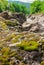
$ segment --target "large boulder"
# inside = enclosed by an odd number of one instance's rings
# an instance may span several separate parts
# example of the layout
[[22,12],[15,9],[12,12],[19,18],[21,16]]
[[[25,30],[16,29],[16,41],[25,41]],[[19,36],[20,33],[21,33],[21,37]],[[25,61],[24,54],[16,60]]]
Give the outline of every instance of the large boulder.
[[11,19],[11,17],[12,17],[10,12],[5,11],[1,13],[0,12],[0,16],[6,19]]
[[1,13],[0,12],[0,16],[6,19],[10,19],[8,20],[13,19],[17,19],[19,22],[20,23],[22,24],[23,23],[26,21],[26,17],[25,14],[21,13],[13,13],[6,11]]

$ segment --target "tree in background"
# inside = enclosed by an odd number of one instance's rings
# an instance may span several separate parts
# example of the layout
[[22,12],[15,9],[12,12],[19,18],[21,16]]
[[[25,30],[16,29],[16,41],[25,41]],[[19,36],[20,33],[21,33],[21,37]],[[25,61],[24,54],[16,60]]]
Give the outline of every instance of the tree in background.
[[21,5],[22,11],[20,11],[26,14],[28,14],[28,8],[26,8],[26,7]]
[[20,4],[16,4],[14,1],[13,6],[14,7],[16,12],[21,12],[22,11],[21,6]]
[[44,1],[42,1],[41,4],[40,9],[41,7],[41,12],[44,13]]
[[[43,8],[44,2],[44,1],[39,0],[35,0],[32,4],[31,2],[30,9],[30,14],[37,13],[42,11],[44,7]],[[43,3],[42,4],[42,2],[43,2]]]
[[0,0],[0,12],[7,10],[8,1],[6,0],[7,1],[3,0]]
[[0,12],[6,11],[7,10],[13,12],[21,12],[25,14],[28,14],[29,13],[29,9],[25,6],[20,4],[18,4],[14,2],[9,2],[6,0],[7,1],[3,0],[0,0]]
[[15,12],[15,7],[14,7],[12,2],[8,3],[8,10],[12,12]]
[[29,13],[29,9],[25,6],[20,4],[18,4],[14,2],[10,2],[9,5],[9,11],[16,12],[21,12],[25,14],[28,14]]

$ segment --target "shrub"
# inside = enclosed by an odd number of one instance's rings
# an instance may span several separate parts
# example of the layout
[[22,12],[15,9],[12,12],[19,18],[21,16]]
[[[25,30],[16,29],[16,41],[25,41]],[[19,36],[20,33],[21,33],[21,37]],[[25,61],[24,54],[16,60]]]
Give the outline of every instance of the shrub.
[[39,0],[35,0],[35,1],[31,3],[30,8],[30,14],[38,13],[39,12],[43,12],[44,14],[44,1],[42,0],[43,1]]

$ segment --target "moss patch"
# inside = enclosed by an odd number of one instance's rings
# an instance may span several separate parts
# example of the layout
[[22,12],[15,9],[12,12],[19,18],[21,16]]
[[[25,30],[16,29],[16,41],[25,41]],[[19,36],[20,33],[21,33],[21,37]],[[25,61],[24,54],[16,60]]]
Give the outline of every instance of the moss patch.
[[35,50],[38,50],[39,45],[40,44],[35,41],[27,41],[23,40],[21,43],[21,44],[16,45],[22,49],[30,51],[33,50],[31,51]]

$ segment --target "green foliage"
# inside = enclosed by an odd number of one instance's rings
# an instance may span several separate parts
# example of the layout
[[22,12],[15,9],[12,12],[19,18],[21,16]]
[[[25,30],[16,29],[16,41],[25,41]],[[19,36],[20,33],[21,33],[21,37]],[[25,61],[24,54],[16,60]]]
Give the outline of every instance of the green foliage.
[[8,10],[12,12],[15,12],[15,7],[14,7],[12,2],[10,2],[8,6]]
[[43,12],[44,14],[44,1],[42,1],[41,4],[40,8],[41,6],[41,12]]
[[24,14],[28,14],[29,12],[27,7],[23,5],[14,3],[13,1],[11,4],[10,2],[10,5],[9,10],[13,12],[23,12]]
[[8,1],[6,0],[7,1],[3,0],[0,0],[0,12],[7,10]]
[[44,12],[44,1],[39,0],[35,0],[32,4],[31,2],[30,10],[30,14],[41,12]]
[[27,41],[23,40],[21,43],[21,44],[16,45],[22,49],[30,51],[34,50],[38,50],[39,43],[38,43],[35,41]]
[[20,4],[18,4],[14,2],[9,2],[6,0],[7,1],[3,0],[0,0],[0,12],[6,11],[7,10],[13,12],[23,12],[24,14],[28,14],[29,13],[29,9],[25,6]]
[[[36,0],[30,4],[30,8],[29,9],[25,6],[20,4],[18,4],[14,2],[9,2],[9,4],[7,0],[6,1],[4,0],[0,0],[0,12],[8,10],[8,11],[15,12],[21,12],[25,14],[30,14],[28,13],[33,14],[34,13],[43,12],[44,14],[44,1],[42,0],[43,1],[39,0]],[[29,12],[29,10],[30,10],[30,11]]]

